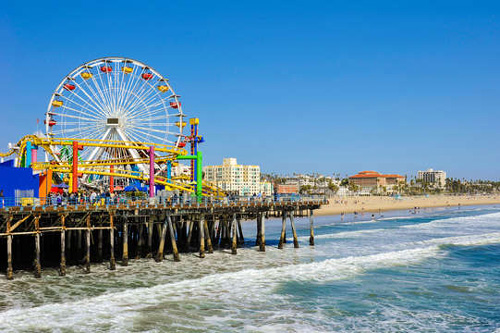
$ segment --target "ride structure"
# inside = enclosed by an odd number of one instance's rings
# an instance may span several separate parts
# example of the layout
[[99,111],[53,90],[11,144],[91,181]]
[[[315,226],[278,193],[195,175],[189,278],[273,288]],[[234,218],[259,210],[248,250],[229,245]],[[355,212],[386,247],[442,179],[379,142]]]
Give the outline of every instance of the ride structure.
[[[218,189],[202,182],[202,154],[197,145],[205,140],[198,132],[199,118],[190,119],[191,131],[189,135],[184,134],[187,116],[183,112],[180,99],[167,79],[151,67],[136,60],[118,57],[105,57],[88,62],[76,68],[63,78],[51,96],[45,117],[45,135],[27,135],[1,157],[17,154],[17,167],[30,167],[48,179],[45,185],[54,183],[67,183],[71,192],[77,192],[80,187],[98,189],[109,188],[110,192],[137,183],[147,184],[150,198],[155,195],[155,186],[161,185],[167,190],[177,190],[193,194],[199,199],[203,196],[222,194]],[[190,179],[182,175],[173,175],[173,168],[182,160],[191,160]],[[42,163],[38,159],[40,147],[44,152],[45,159]],[[190,156],[185,148],[188,142],[191,146]]]

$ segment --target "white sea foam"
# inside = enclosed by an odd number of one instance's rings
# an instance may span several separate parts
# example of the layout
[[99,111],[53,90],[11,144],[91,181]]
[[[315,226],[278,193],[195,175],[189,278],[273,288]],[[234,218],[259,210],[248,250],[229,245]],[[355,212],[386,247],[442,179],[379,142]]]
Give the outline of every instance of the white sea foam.
[[[323,282],[352,277],[373,269],[404,265],[414,265],[425,259],[434,257],[443,252],[439,247],[444,244],[465,245],[476,245],[500,242],[500,232],[481,235],[476,235],[435,239],[414,243],[423,247],[361,256],[356,256],[263,269],[246,269],[235,272],[211,274],[200,278],[167,283],[148,288],[129,289],[119,293],[108,294],[73,302],[54,304],[48,304],[29,309],[13,309],[0,313],[0,330],[5,331],[56,329],[61,329],[70,325],[75,330],[93,330],[106,327],[118,330],[132,330],[135,322],[140,319],[144,312],[153,315],[164,316],[165,323],[172,323],[180,321],[187,305],[190,312],[194,314],[200,311],[199,316],[181,323],[186,330],[191,323],[195,329],[206,325],[203,309],[207,307],[206,316],[219,312],[221,318],[237,320],[238,305],[244,304],[247,311],[257,311],[262,301],[270,302],[274,298],[284,297],[272,293],[273,289],[282,282],[292,281]],[[217,304],[223,309],[210,309]],[[266,316],[261,311],[260,316]]]
[[[362,230],[350,231],[334,233],[325,234],[317,235],[316,234],[315,239],[327,239],[344,238],[357,237],[362,235],[369,234],[377,233],[385,231],[389,229],[365,229],[367,230]],[[297,238],[300,240],[305,240],[309,239],[309,236],[302,236]]]

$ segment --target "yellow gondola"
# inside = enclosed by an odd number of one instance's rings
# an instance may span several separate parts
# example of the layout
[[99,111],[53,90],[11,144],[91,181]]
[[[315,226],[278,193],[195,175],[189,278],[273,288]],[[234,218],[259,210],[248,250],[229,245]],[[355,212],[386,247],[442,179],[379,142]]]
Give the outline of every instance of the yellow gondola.
[[183,121],[181,122],[179,121],[174,124],[178,127],[182,127],[181,128],[185,127],[187,123]]
[[122,66],[122,70],[125,74],[129,74],[133,72],[133,68],[132,67],[124,66],[123,68]]
[[165,85],[159,85],[158,87],[157,85],[158,90],[163,93],[169,91],[169,87]]
[[80,74],[82,78],[86,80],[92,78],[93,76],[93,74],[89,72],[83,72]]
[[63,101],[59,100],[53,100],[52,102],[52,106],[55,107],[59,107],[63,105]]

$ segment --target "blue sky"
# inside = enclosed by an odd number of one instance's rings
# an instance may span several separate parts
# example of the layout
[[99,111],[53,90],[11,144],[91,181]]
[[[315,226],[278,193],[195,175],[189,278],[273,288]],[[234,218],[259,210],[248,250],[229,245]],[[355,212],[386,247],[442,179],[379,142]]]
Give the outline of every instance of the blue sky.
[[352,174],[365,169],[410,175],[423,168],[445,169],[451,177],[500,179],[499,129],[500,125],[500,27],[498,2],[471,1],[196,1],[51,2],[10,1],[1,5],[0,16],[0,125],[0,148],[36,130],[36,118],[43,118],[51,93],[66,74],[82,63],[103,56],[116,55],[134,58],[145,62],[166,76],[182,98],[185,114],[200,117],[200,128],[207,140],[203,147],[206,164],[217,164],[225,157],[237,157],[240,163],[260,164],[263,171],[280,173],[309,172]]

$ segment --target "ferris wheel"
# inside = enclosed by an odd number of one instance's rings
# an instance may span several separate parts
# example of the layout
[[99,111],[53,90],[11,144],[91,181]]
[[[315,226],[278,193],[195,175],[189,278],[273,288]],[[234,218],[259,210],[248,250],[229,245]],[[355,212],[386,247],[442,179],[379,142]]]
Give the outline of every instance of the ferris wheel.
[[[71,71],[58,85],[50,100],[45,119],[46,137],[51,138],[64,138],[109,141],[135,142],[165,144],[181,148],[185,146],[183,131],[185,123],[180,100],[166,78],[149,66],[133,59],[118,57],[105,57],[88,62]],[[104,147],[89,147],[80,152],[80,159],[87,161],[93,161],[109,159],[141,159],[143,152],[129,148],[110,148]],[[55,158],[61,161],[66,159],[64,152],[59,151]]]

